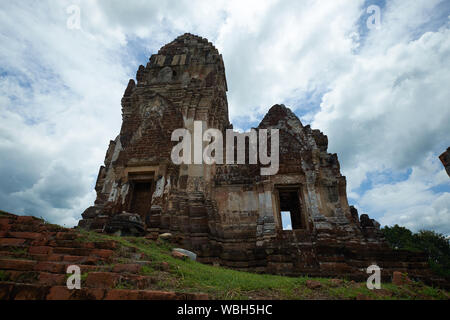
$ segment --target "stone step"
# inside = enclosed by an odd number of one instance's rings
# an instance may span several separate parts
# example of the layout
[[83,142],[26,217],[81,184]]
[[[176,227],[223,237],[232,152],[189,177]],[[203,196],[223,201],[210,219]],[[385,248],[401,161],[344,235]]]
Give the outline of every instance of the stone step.
[[0,258],[12,257],[19,258],[24,258],[28,256],[27,249],[25,248],[19,248],[15,247],[13,248],[4,247],[0,248]]
[[61,261],[76,264],[82,264],[93,265],[107,261],[104,259],[95,257],[83,256],[77,256],[57,254],[39,254],[36,253],[32,254],[28,254],[27,257],[29,257],[34,260],[40,261],[61,262]]
[[[6,216],[0,216],[0,269],[2,276],[0,283],[0,300],[12,299],[17,300],[51,300],[152,299],[206,299],[205,295],[189,294],[152,290],[158,282],[158,278],[140,274],[143,266],[148,265],[153,265],[153,261],[144,261],[146,256],[134,248],[119,248],[119,243],[113,240],[99,241],[86,241],[84,236],[76,231],[48,224],[41,220],[33,217]],[[71,265],[78,265],[82,276],[82,290],[70,290],[65,286],[69,275],[66,269]],[[168,266],[161,266],[161,270],[169,270]]]
[[0,231],[17,232],[22,232],[39,233],[43,231],[48,232],[70,232],[70,229],[66,229],[60,226],[45,223],[44,221],[34,217],[28,216],[20,216],[14,217],[6,216],[0,216]]
[[[144,260],[129,258],[119,257],[115,257],[111,259],[110,258],[111,263],[118,264],[138,264],[142,266],[147,265],[152,265],[153,263],[153,262],[148,260]],[[148,258],[147,256],[146,258]]]
[[1,235],[2,238],[14,238],[31,240],[35,240],[40,239],[44,237],[44,235],[43,233],[35,232],[24,232],[8,231],[4,231]]
[[0,259],[0,270],[6,270],[27,271],[33,271],[35,266],[38,262],[34,260],[16,259]]
[[0,282],[0,300],[207,300],[209,295],[197,293],[184,293],[167,291],[145,290],[110,289],[104,288],[85,288],[70,290],[65,286],[56,286],[37,284],[22,284],[11,282]]
[[137,275],[116,273],[114,272],[90,272],[87,276],[85,283],[85,287],[96,288],[102,288],[113,289],[122,286],[129,288],[138,289],[147,289],[153,284],[157,284],[157,279],[153,277]]
[[10,282],[0,282],[0,300],[45,300],[51,287],[45,286],[30,284],[22,284]]
[[101,249],[79,248],[57,247],[48,247],[52,249],[51,250],[50,252],[58,254],[77,256],[93,256],[106,259],[110,258],[114,255],[114,251],[113,250],[105,249]]
[[36,282],[39,277],[39,272],[35,271],[28,271],[6,270],[2,270],[3,272],[3,281],[8,281],[20,283],[32,283]]
[[25,247],[26,245],[26,239],[10,238],[0,238],[0,247],[4,248],[4,247],[8,248],[15,247]]
[[[77,248],[96,249],[113,250],[117,248],[118,246],[116,241],[105,241],[89,242],[85,242],[77,240],[65,240],[58,239],[54,240],[47,240],[45,245],[48,246],[54,247]],[[35,244],[34,242],[33,245]]]
[[138,269],[133,269],[128,265],[121,269],[120,265],[112,266],[108,265],[76,264],[76,263],[65,261],[56,262],[44,260],[43,261],[20,259],[16,259],[0,258],[0,270],[4,270],[6,272],[16,271],[25,272],[29,271],[38,272],[44,272],[56,274],[66,274],[67,267],[71,265],[76,265],[80,267],[82,273],[96,271],[111,271],[114,267],[118,270],[124,270],[120,272],[127,273],[127,269],[129,274],[131,270],[136,270]]

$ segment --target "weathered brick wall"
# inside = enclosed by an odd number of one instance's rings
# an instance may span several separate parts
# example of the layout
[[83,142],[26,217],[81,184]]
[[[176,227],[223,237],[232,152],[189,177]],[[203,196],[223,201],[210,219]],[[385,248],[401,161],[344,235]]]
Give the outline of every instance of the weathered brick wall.
[[[152,55],[148,64],[139,67],[135,81],[131,79],[122,99],[123,122],[119,135],[110,144],[96,184],[97,198],[94,205],[85,211],[79,225],[86,228],[101,230],[113,215],[130,210],[135,186],[145,180],[153,186],[147,198],[149,209],[141,214],[148,236],[156,238],[160,233],[171,232],[181,245],[196,252],[200,261],[250,270],[283,274],[344,275],[351,277],[365,277],[365,268],[375,262],[387,270],[406,269],[422,275],[425,269],[423,257],[390,251],[380,235],[379,225],[368,217],[360,223],[357,212],[349,207],[346,194],[346,179],[341,175],[337,155],[327,153],[328,138],[319,131],[303,125],[293,112],[283,105],[274,105],[261,122],[257,129],[280,129],[280,166],[277,175],[260,176],[261,164],[233,165],[174,165],[170,159],[170,152],[175,143],[170,141],[171,132],[178,128],[194,129],[194,121],[202,121],[203,129],[216,128],[225,133],[225,129],[232,128],[228,118],[227,87],[222,57],[209,41],[186,33],[160,49],[158,54]],[[298,195],[301,229],[288,231],[282,229],[281,213],[283,188],[294,188]]]

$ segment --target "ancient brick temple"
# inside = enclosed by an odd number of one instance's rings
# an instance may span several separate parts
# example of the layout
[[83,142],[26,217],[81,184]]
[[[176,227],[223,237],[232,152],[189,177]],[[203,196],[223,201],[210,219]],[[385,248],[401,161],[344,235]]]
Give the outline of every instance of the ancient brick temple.
[[[381,237],[378,223],[366,215],[359,217],[355,208],[349,206],[346,194],[346,179],[341,174],[337,155],[327,153],[327,136],[309,126],[304,126],[291,110],[282,105],[273,106],[257,128],[279,129],[280,151],[279,172],[275,175],[261,176],[259,164],[174,165],[170,156],[172,147],[178,143],[171,141],[171,133],[178,128],[194,129],[194,121],[201,121],[204,130],[214,128],[224,131],[232,127],[228,119],[227,85],[223,60],[217,49],[205,39],[189,34],[184,34],[160,49],[157,54],[152,55],[148,65],[139,67],[135,80],[130,80],[122,100],[123,122],[120,133],[110,144],[96,184],[97,198],[94,205],[85,211],[78,226],[101,231],[112,220],[124,212],[139,214],[144,223],[143,234],[155,237],[162,233],[171,233],[180,245],[198,254],[198,261],[254,271],[292,275],[305,274],[327,276],[341,275],[353,278],[367,278],[366,268],[374,263],[382,268],[382,276],[387,277],[393,270],[406,271],[411,275],[422,276],[428,273],[426,260],[422,255],[390,250]],[[282,213],[290,215],[292,230],[283,230]]]
[[448,175],[450,176],[450,147],[448,147],[447,150],[440,155],[439,158],[441,161]]

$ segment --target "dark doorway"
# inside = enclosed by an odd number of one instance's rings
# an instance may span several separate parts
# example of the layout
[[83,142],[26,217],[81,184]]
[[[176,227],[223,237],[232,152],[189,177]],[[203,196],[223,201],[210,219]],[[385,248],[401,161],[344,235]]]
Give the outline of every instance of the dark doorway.
[[279,194],[280,212],[282,226],[283,230],[290,230],[306,228],[304,223],[301,209],[298,190],[286,189],[278,189]]
[[133,192],[131,200],[130,210],[132,213],[136,213],[140,215],[140,216],[144,218],[146,214],[150,212],[151,204],[152,192],[153,194],[152,186],[152,182],[133,182]]

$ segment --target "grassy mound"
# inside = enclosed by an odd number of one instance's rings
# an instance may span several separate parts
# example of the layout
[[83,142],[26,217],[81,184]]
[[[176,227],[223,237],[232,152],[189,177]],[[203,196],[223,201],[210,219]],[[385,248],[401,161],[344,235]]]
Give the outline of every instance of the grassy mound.
[[[390,283],[383,283],[380,290],[368,290],[366,284],[343,280],[335,281],[325,278],[291,277],[252,273],[233,270],[226,268],[202,264],[194,261],[177,259],[171,256],[172,245],[164,240],[152,241],[144,238],[108,236],[80,230],[79,232],[83,235],[80,241],[99,241],[116,240],[120,245],[118,251],[126,251],[131,249],[153,263],[141,269],[142,275],[154,276],[158,280],[156,284],[157,288],[163,290],[171,290],[179,292],[203,292],[209,294],[212,299],[449,299],[449,294],[444,290],[427,286],[417,281],[407,285],[397,286]],[[311,289],[307,286],[308,279],[320,283],[320,288]],[[165,271],[161,270],[161,264],[168,266]],[[126,258],[122,258],[124,263],[128,262]]]

